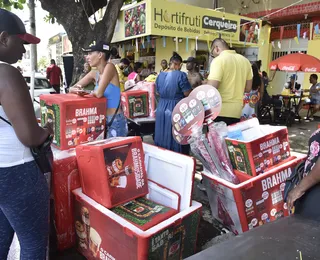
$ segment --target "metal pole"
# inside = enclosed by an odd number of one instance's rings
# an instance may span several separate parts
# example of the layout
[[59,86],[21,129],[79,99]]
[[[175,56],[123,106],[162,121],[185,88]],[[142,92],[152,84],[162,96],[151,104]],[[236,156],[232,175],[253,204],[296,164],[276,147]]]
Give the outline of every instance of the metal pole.
[[[30,86],[30,90],[32,101],[34,100],[34,83],[35,73],[37,70],[37,48],[35,44],[31,44],[30,48],[31,56],[31,75]],[[30,32],[32,35],[36,35],[36,31],[35,12],[35,1],[33,0],[29,0],[28,3],[29,10],[30,14],[30,20],[29,18],[30,24]]]

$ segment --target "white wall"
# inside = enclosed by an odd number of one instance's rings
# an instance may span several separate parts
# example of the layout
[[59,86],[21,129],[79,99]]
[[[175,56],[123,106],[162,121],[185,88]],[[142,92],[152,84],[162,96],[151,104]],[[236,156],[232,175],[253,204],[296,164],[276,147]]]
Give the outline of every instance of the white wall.
[[[302,52],[306,52],[308,47],[308,40],[306,39],[300,39],[298,45],[294,39],[286,39],[282,41],[281,46],[281,50],[278,45],[278,40],[274,41],[274,46],[272,50],[273,54],[280,52],[284,52],[281,54],[288,54],[292,52],[300,51]],[[279,71],[277,71],[273,81],[270,84],[268,91],[269,94],[280,94],[284,88],[284,84],[289,81],[289,77],[294,73],[290,72],[290,73]],[[300,72],[297,73],[298,77],[297,82],[302,85],[303,85],[304,79],[305,74]],[[273,71],[271,71],[269,77],[273,74]]]

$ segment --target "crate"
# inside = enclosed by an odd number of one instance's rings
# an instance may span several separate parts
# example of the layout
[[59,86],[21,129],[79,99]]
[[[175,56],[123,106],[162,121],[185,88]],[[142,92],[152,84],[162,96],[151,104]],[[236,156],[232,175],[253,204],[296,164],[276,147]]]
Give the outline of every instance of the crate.
[[[282,162],[290,157],[290,147],[288,139],[288,132],[287,127],[263,125],[259,125],[259,126],[248,129],[242,132],[246,137],[250,137],[251,141],[242,141],[229,138],[225,138],[228,149],[230,159],[234,170],[247,174],[251,176],[256,176],[268,170],[269,168]],[[261,138],[261,132],[266,134]],[[257,138],[254,138],[256,134]]]
[[[74,191],[76,199],[75,211],[77,231],[77,249],[88,259],[122,259],[145,260],[183,259],[195,254],[197,236],[202,206],[200,203],[191,200],[195,168],[195,162],[193,158],[170,151],[151,145],[143,143],[143,147],[145,155],[145,165],[147,170],[149,182],[149,192],[147,198],[158,203],[171,208],[176,209],[180,212],[145,231],[143,231],[110,210],[97,203],[82,193],[80,189]],[[81,219],[84,212],[89,212],[88,218]],[[90,242],[90,232],[94,241]]]
[[142,141],[140,137],[116,137],[100,141],[93,142],[78,146],[76,150],[78,166],[79,166],[81,186],[85,194],[108,209],[132,200],[136,198],[144,196],[148,193],[147,176],[144,163],[144,152],[142,146]]
[[52,192],[54,200],[54,223],[57,239],[57,247],[59,252],[72,247],[75,245],[75,233],[73,209],[74,208],[72,190],[80,188],[80,180],[76,157],[75,149],[71,149],[67,151],[63,151],[53,148],[53,153],[54,157],[52,177]]
[[94,97],[83,97],[73,94],[52,94],[48,95],[40,95],[41,117],[41,124],[44,125],[50,120],[53,124],[54,135],[53,144],[54,146],[61,150],[66,150],[75,147],[80,144],[96,140],[100,140],[104,138],[106,119],[106,99],[104,98],[99,99]]
[[133,91],[138,90],[148,91],[149,97],[149,117],[151,118],[155,118],[155,113],[157,104],[156,103],[156,95],[155,93],[156,87],[154,82],[150,82],[143,81],[139,82],[132,88]]
[[241,183],[237,185],[233,184],[211,174],[206,172],[202,173],[204,183],[208,196],[213,217],[220,221],[236,234],[241,233],[275,220],[281,217],[288,216],[287,204],[283,201],[285,181],[291,174],[296,166],[302,161],[306,159],[306,155],[293,153],[293,156],[286,162],[279,164],[263,174],[253,177],[241,173],[237,173]]
[[133,91],[129,91],[121,93],[121,98],[122,108],[124,113],[126,117],[132,119],[142,117],[148,117],[149,115],[149,95],[148,91],[140,90],[137,90]]

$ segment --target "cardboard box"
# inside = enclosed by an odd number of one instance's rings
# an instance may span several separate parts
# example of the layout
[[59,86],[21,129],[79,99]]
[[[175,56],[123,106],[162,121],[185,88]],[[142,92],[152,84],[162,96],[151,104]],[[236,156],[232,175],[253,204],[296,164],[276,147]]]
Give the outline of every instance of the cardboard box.
[[80,188],[80,180],[76,157],[75,149],[71,149],[67,151],[62,151],[53,148],[54,157],[52,179],[52,192],[54,200],[54,225],[56,230],[58,250],[62,251],[69,248],[73,247],[75,243],[74,210],[74,202],[72,194],[72,190]]
[[306,159],[306,155],[294,153],[288,162],[279,164],[263,174],[253,177],[239,173],[237,174],[242,183],[235,185],[211,174],[212,173],[202,172],[203,179],[209,199],[211,209],[213,217],[217,219],[227,226],[236,234],[238,234],[288,215],[287,204],[283,202],[285,181],[291,174],[296,166],[302,161]]
[[91,141],[98,140],[102,140],[104,137],[106,121],[106,98],[83,97],[73,94],[52,94],[48,95],[40,95],[41,115],[41,124],[44,125],[49,121],[53,122],[54,137],[53,142],[54,146],[61,150],[65,150],[76,147],[77,145]]
[[178,211],[165,206],[155,202],[149,199],[142,197],[123,204],[111,209],[111,211],[123,218],[140,229],[145,231],[154,226],[169,218],[177,213]]
[[[246,136],[254,137],[257,134],[257,138],[253,138],[249,141],[243,141],[225,138],[228,149],[230,159],[234,170],[247,174],[251,176],[256,176],[268,170],[269,168],[282,162],[290,157],[290,147],[288,139],[288,132],[287,127],[275,126],[260,125],[257,130],[256,128],[249,129],[243,132]],[[262,138],[261,135],[256,133],[259,131],[266,133]]]
[[84,193],[95,201],[108,208],[111,208],[132,200],[136,198],[144,196],[148,193],[147,176],[144,163],[144,152],[142,146],[142,141],[140,137],[117,137],[105,140],[93,142],[78,146],[76,149],[77,158],[80,174],[81,185]]
[[121,98],[122,108],[124,113],[127,118],[131,118],[132,119],[140,117],[148,117],[149,115],[149,96],[148,91],[138,90],[134,90],[136,91],[129,91],[121,93]]
[[[75,209],[77,232],[77,246],[79,251],[88,259],[127,259],[140,260],[183,259],[195,254],[197,236],[202,206],[199,202],[191,201],[195,167],[195,162],[193,158],[144,143],[145,161],[149,179],[151,180],[150,191],[147,197],[151,200],[166,206],[172,206],[172,208],[180,208],[180,212],[145,231],[143,231],[110,210],[97,203],[82,193],[80,189],[74,191],[76,199]],[[176,200],[179,194],[180,200]]]

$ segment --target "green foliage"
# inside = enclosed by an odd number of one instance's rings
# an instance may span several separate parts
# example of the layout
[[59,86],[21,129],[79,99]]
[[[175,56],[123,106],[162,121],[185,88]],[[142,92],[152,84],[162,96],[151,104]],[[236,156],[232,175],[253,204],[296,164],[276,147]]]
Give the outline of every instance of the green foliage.
[[3,9],[11,10],[12,8],[16,9],[20,9],[21,10],[25,7],[23,6],[26,2],[26,0],[0,0],[0,8],[5,8]]
[[51,14],[50,13],[44,17],[44,21],[48,23],[54,24],[56,22],[56,18]]
[[38,63],[38,67],[39,69],[46,68],[49,63],[49,61],[47,57],[43,56],[39,59]]

